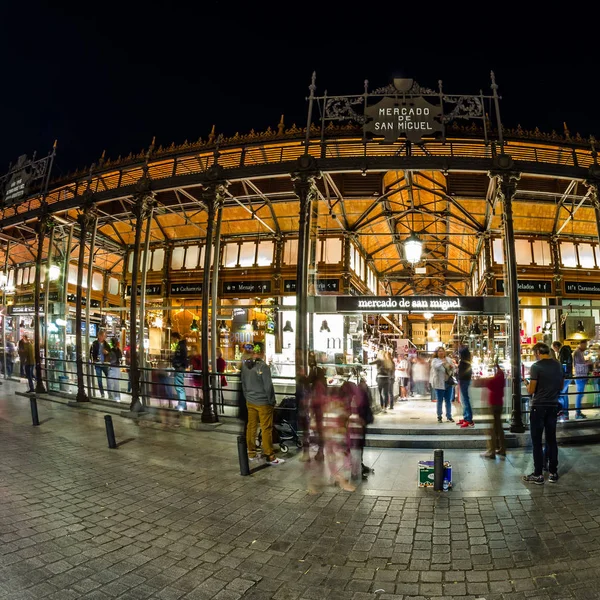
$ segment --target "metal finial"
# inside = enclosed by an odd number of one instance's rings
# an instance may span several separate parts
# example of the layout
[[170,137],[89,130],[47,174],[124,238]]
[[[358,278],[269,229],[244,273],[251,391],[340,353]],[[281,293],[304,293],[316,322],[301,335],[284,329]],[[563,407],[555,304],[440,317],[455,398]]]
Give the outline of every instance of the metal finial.
[[311,93],[311,96],[315,94],[314,93],[316,89],[316,71],[313,71],[311,79],[311,84],[309,85],[309,89]]
[[491,73],[490,74],[492,85],[491,84],[492,89],[497,89],[497,86],[495,78],[495,74],[493,70],[489,72]]
[[364,91],[366,95],[368,92],[368,86],[369,82],[366,78],[364,81]]

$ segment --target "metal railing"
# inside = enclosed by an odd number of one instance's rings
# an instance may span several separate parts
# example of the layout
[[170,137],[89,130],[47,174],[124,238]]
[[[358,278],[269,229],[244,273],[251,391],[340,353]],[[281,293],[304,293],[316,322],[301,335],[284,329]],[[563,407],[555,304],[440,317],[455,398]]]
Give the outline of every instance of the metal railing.
[[[567,390],[564,394],[561,392],[559,396],[560,412],[564,413],[573,411],[585,413],[594,410],[600,410],[600,375],[586,375],[582,376],[570,376],[564,379],[576,385],[577,387],[577,381],[585,381],[584,388],[582,391],[577,390],[573,391]],[[523,421],[523,425],[529,425],[531,409],[531,394],[524,394],[521,398]],[[580,410],[575,406],[578,395],[582,396]],[[563,397],[567,397],[568,406],[567,410],[563,405]],[[591,381],[593,389],[586,389]],[[592,396],[591,403],[589,397]],[[574,398],[575,402],[570,399]]]

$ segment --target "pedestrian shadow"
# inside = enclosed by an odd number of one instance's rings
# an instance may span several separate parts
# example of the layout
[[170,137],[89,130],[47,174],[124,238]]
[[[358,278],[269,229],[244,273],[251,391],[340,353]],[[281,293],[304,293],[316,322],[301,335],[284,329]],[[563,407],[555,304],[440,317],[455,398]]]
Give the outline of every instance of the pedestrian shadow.
[[128,438],[118,443],[117,444],[117,448],[118,448],[128,443],[136,440],[136,438],[135,438],[131,437],[133,438]]
[[49,417],[39,422],[39,425],[42,425],[54,419],[54,417]]

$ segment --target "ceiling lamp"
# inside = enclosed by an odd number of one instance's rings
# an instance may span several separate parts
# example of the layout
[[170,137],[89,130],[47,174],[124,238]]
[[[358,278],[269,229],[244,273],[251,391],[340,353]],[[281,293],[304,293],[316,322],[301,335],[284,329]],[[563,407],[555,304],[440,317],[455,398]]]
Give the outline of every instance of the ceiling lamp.
[[582,320],[578,320],[577,327],[577,332],[580,333],[585,333],[585,328],[584,324]]
[[290,320],[286,320],[285,327],[284,325],[283,331],[286,332],[292,332],[294,331]]
[[199,327],[198,320],[194,317],[190,326],[190,330],[193,331],[198,331],[199,329]]
[[50,265],[48,272],[50,282],[51,281],[56,281],[60,278],[61,270],[59,266],[55,265]]
[[414,233],[410,233],[412,234],[404,241],[404,247],[406,260],[412,264],[416,264],[421,260],[422,250],[423,245],[420,239]]
[[431,320],[434,316],[435,315],[429,312],[427,312],[423,314],[423,316],[427,321]]
[[320,332],[327,331],[325,332],[330,332],[330,329],[326,320],[323,320],[320,328]]

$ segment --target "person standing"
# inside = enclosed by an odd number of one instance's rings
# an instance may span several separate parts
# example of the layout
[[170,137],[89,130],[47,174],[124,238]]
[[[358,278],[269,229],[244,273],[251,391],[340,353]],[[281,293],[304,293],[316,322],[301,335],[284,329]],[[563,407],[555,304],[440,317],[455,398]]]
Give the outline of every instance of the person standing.
[[223,352],[221,348],[216,348],[216,367],[218,375],[217,375],[219,383],[218,388],[219,396],[221,404],[222,410],[224,410],[224,397],[223,388],[228,386],[227,378],[224,374],[227,368],[227,363],[223,356]]
[[194,395],[194,400],[196,401],[198,410],[202,410],[203,401],[202,378],[202,357],[200,353],[196,352],[191,357],[191,369],[193,373],[192,378],[192,383]]
[[110,367],[109,358],[111,349],[106,340],[106,332],[103,328],[98,330],[97,338],[92,344],[90,348],[90,360],[94,363],[96,376],[101,397],[106,397],[103,384],[103,375],[107,381],[107,390],[109,386],[108,380]]
[[241,382],[248,413],[248,419],[246,431],[246,437],[249,459],[257,459],[256,435],[259,422],[262,432],[262,444],[267,463],[276,466],[286,461],[276,458],[272,443],[274,409],[276,402],[270,367],[264,361],[264,349],[262,343],[255,343],[252,358],[245,359],[242,364]]
[[28,335],[24,334],[22,338],[23,342],[23,358],[24,370],[28,383],[28,388],[27,393],[34,393],[35,391],[33,380],[34,369],[35,365],[35,355],[33,342],[29,340]]
[[585,387],[588,380],[589,370],[593,363],[585,358],[585,353],[587,349],[587,341],[583,340],[579,344],[577,348],[573,353],[573,363],[575,370],[575,376],[578,378],[575,380],[577,392],[576,399],[576,413],[575,417],[577,420],[587,418],[585,414],[582,413],[581,408]]
[[455,368],[453,361],[447,356],[444,348],[440,346],[431,362],[431,370],[430,374],[431,384],[437,399],[437,416],[438,422],[442,422],[443,405],[445,402],[447,422],[454,422],[451,413],[451,402],[454,383],[453,379]]
[[189,365],[187,344],[185,339],[177,332],[172,332],[171,338],[176,344],[172,358],[172,366],[174,370],[174,385],[178,401],[177,411],[186,411],[186,393],[184,383],[185,372]]
[[536,361],[530,368],[530,378],[527,382],[527,392],[531,395],[530,430],[533,449],[534,472],[523,476],[523,481],[540,485],[544,484],[543,465],[544,461],[542,443],[544,432],[547,452],[549,474],[548,481],[554,483],[558,481],[558,449],[556,437],[556,428],[560,393],[563,388],[564,378],[563,370],[560,364],[551,357],[549,345],[539,342],[533,346],[533,351]]
[[400,354],[398,362],[399,393],[399,399],[402,401],[408,401],[408,395],[409,367],[409,362],[404,354]]
[[23,334],[18,343],[17,347],[17,351],[19,359],[20,371],[20,376],[24,378],[26,377],[25,366],[26,352],[25,347],[27,336],[26,334]]
[[108,393],[108,398],[120,402],[120,390],[121,368],[121,363],[123,355],[120,345],[119,339],[117,337],[113,337],[111,341],[111,347],[109,355]]
[[463,347],[460,351],[460,360],[458,366],[458,380],[460,392],[460,401],[463,406],[463,418],[458,422],[462,428],[474,427],[473,416],[470,400],[470,388],[472,376],[471,354],[468,347]]
[[563,370],[564,380],[563,388],[561,392],[560,399],[562,410],[562,417],[565,421],[569,419],[569,403],[568,392],[569,386],[572,381],[571,378],[573,374],[573,355],[570,347],[566,344],[562,344],[558,341],[554,341],[552,345],[556,358],[561,365]]
[[15,357],[16,351],[15,345],[11,337],[9,337],[6,344],[6,374],[5,374],[7,378],[12,378],[13,374]]
[[380,350],[376,360],[370,363],[372,365],[376,365],[377,369],[377,377],[376,377],[380,402],[381,407],[384,413],[387,413],[387,409],[389,405],[389,395],[390,379],[393,378],[394,372],[394,366],[392,361],[387,359],[385,350]]

